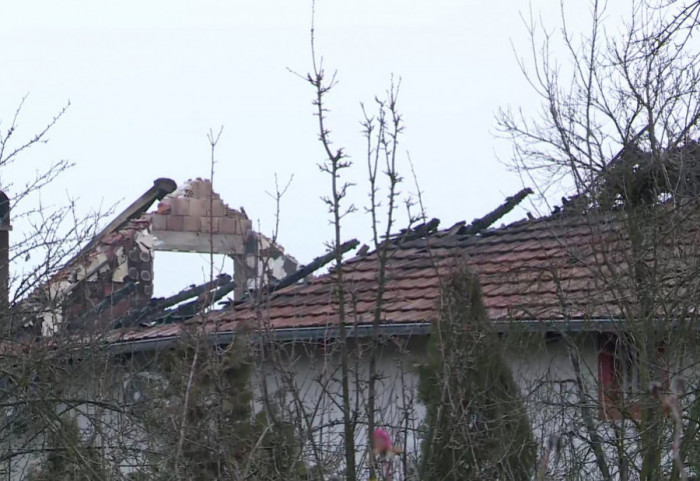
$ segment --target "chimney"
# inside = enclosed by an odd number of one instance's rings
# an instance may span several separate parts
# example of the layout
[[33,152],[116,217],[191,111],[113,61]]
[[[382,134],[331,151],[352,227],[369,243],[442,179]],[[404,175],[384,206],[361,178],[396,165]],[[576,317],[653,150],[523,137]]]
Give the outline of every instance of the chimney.
[[6,315],[9,307],[9,232],[12,228],[10,222],[10,203],[9,199],[5,193],[0,190],[0,316]]

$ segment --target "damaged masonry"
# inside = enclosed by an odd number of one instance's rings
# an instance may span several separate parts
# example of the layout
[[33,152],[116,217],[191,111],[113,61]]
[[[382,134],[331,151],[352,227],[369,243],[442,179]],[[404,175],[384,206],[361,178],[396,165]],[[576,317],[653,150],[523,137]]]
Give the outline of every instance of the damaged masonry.
[[[271,293],[300,282],[333,260],[336,253],[329,252],[316,258],[306,266],[300,266],[296,260],[268,238],[252,229],[252,223],[242,207],[238,210],[229,207],[212,188],[210,180],[203,179],[191,180],[178,187],[172,179],[155,179],[153,186],[118,215],[45,284],[12,309],[18,328],[17,342],[52,336],[59,332],[85,335],[115,328],[151,328],[163,324],[180,324],[195,317],[232,293],[234,304],[245,303],[240,307],[248,311],[252,292]],[[154,273],[154,257],[160,251],[224,254],[233,258],[234,272],[221,274],[199,285],[191,285],[167,298],[153,297]],[[467,225],[463,221],[447,231],[471,237],[488,228],[532,192],[525,188],[489,214]],[[396,247],[435,234],[440,220],[434,219],[421,225],[413,226],[386,240]],[[359,242],[353,239],[339,246],[338,250],[343,254],[358,247]],[[363,258],[368,250],[365,245],[358,253],[358,258]]]
[[[63,329],[69,332],[89,330],[91,326],[103,328],[139,325],[148,326],[190,318],[232,292],[238,301],[250,291],[264,286],[272,287],[299,269],[298,262],[263,235],[254,231],[245,211],[230,208],[212,188],[211,181],[204,179],[191,180],[178,187],[172,179],[160,178],[146,192],[123,211],[45,284],[17,306],[15,312],[19,312],[21,337],[25,340],[42,336],[49,336]],[[153,260],[158,251],[166,251],[223,254],[232,257],[234,264],[233,278],[227,273],[201,285],[189,286],[170,298],[153,298]],[[155,212],[147,211],[159,200]]]

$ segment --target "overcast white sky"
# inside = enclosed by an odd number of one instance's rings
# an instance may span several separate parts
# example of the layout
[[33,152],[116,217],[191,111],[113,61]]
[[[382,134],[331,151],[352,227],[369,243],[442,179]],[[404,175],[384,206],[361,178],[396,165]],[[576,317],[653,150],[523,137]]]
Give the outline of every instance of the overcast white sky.
[[[29,135],[70,100],[71,108],[51,134],[49,143],[30,152],[12,172],[0,173],[2,188],[52,159],[67,158],[77,165],[42,194],[44,201],[64,202],[67,192],[78,198],[81,209],[120,202],[122,208],[151,186],[156,177],[169,177],[180,183],[190,178],[209,176],[209,156],[206,132],[225,126],[217,152],[215,188],[232,207],[243,206],[267,234],[273,226],[274,204],[265,192],[274,188],[274,175],[295,178],[282,204],[280,242],[303,263],[324,252],[331,233],[325,208],[319,197],[329,191],[329,180],[316,166],[323,156],[311,107],[312,89],[286,69],[305,73],[310,67],[309,33],[311,0],[191,0],[108,1],[84,0],[0,0],[0,118],[5,126],[23,95],[29,94],[19,133]],[[400,105],[406,125],[402,152],[408,151],[414,163],[429,216],[441,218],[443,226],[483,215],[521,187],[520,179],[497,160],[508,160],[511,146],[496,137],[494,117],[497,108],[513,104],[534,112],[535,100],[519,71],[511,42],[526,55],[526,33],[519,15],[529,9],[527,1],[387,0],[318,0],[316,8],[317,48],[329,70],[338,70],[339,85],[328,98],[329,122],[337,145],[344,145],[356,164],[349,178],[358,185],[352,189],[352,201],[359,206],[367,205],[367,190],[359,105],[388,88],[391,73],[402,78]],[[168,293],[203,277],[170,256],[157,254],[156,293]],[[369,240],[369,217],[359,213],[346,220],[345,237]],[[559,1],[536,0],[531,8],[555,25]],[[404,193],[415,192],[408,167],[404,163]],[[510,219],[525,215],[522,209]]]

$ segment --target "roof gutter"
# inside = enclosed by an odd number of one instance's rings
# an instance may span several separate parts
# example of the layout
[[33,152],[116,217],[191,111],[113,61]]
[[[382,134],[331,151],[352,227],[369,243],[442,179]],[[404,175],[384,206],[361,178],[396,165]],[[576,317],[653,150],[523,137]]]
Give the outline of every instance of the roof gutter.
[[[253,340],[258,340],[262,336],[266,342],[306,342],[337,338],[339,334],[339,328],[335,326],[325,326],[321,327],[280,328],[263,333],[252,333]],[[108,348],[112,354],[121,354],[152,351],[156,351],[171,348],[181,336],[175,335],[151,339],[118,341],[109,344]],[[415,336],[423,336],[428,334],[430,330],[430,322],[414,322],[416,323],[387,324],[380,326],[380,335],[385,337],[398,336],[404,337]],[[346,330],[348,338],[365,338],[373,335],[373,326],[369,324],[347,326]],[[237,334],[234,330],[208,334],[208,340],[213,345],[230,344]]]
[[[609,332],[619,330],[623,321],[615,319],[601,319],[597,320],[537,320],[491,321],[497,333],[513,332],[540,333],[554,332],[565,333],[588,332]],[[280,328],[262,334],[253,333],[253,339],[258,340],[261,334],[266,342],[307,342],[338,338],[340,329],[336,326],[321,326],[317,327]],[[109,344],[108,349],[112,354],[128,354],[164,350],[172,347],[180,337],[178,334],[164,337],[149,339],[116,341]],[[427,336],[430,332],[431,323],[427,321],[407,323],[388,323],[380,326],[380,336],[395,337]],[[373,336],[373,326],[368,324],[346,326],[347,338],[366,338]],[[213,345],[231,344],[236,334],[235,330],[208,334],[208,340]]]
[[502,333],[507,331],[516,332],[552,332],[565,333],[588,332],[612,332],[621,329],[625,321],[618,319],[598,319],[586,320],[580,319],[564,320],[559,319],[555,320],[504,320],[490,321],[497,332]]

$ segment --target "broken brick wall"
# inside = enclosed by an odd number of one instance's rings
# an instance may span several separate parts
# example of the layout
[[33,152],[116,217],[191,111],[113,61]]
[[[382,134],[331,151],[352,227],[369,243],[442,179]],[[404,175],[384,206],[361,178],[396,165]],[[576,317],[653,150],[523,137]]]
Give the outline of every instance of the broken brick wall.
[[[85,328],[85,322],[107,327],[109,323],[127,314],[130,309],[137,309],[149,302],[153,291],[153,239],[149,231],[148,219],[141,218],[132,221],[122,228],[106,236],[89,252],[52,281],[53,286],[59,280],[59,288],[54,290],[52,302],[58,306],[54,321],[45,319],[44,334],[62,319],[69,319],[68,328]],[[128,285],[129,291],[128,295],[119,295]]]
[[[158,205],[157,211],[150,215],[152,231],[203,234],[212,234],[247,237],[252,230],[252,223],[243,210],[232,209],[224,203],[219,194],[212,192],[211,181],[204,179],[196,179],[187,182],[173,193],[165,197]],[[236,252],[225,252],[232,254]]]
[[84,330],[88,327],[116,325],[117,321],[143,308],[152,301],[154,277],[153,262],[155,250],[224,254],[233,258],[235,266],[236,296],[240,299],[245,291],[278,281],[298,269],[298,262],[264,236],[252,230],[252,223],[242,207],[237,210],[228,206],[212,188],[210,180],[197,179],[188,181],[162,199],[153,213],[138,214],[116,229],[93,241],[94,245],[59,271],[49,282],[35,293],[27,304],[33,313],[24,325],[38,335],[50,335],[64,325],[70,330]]

